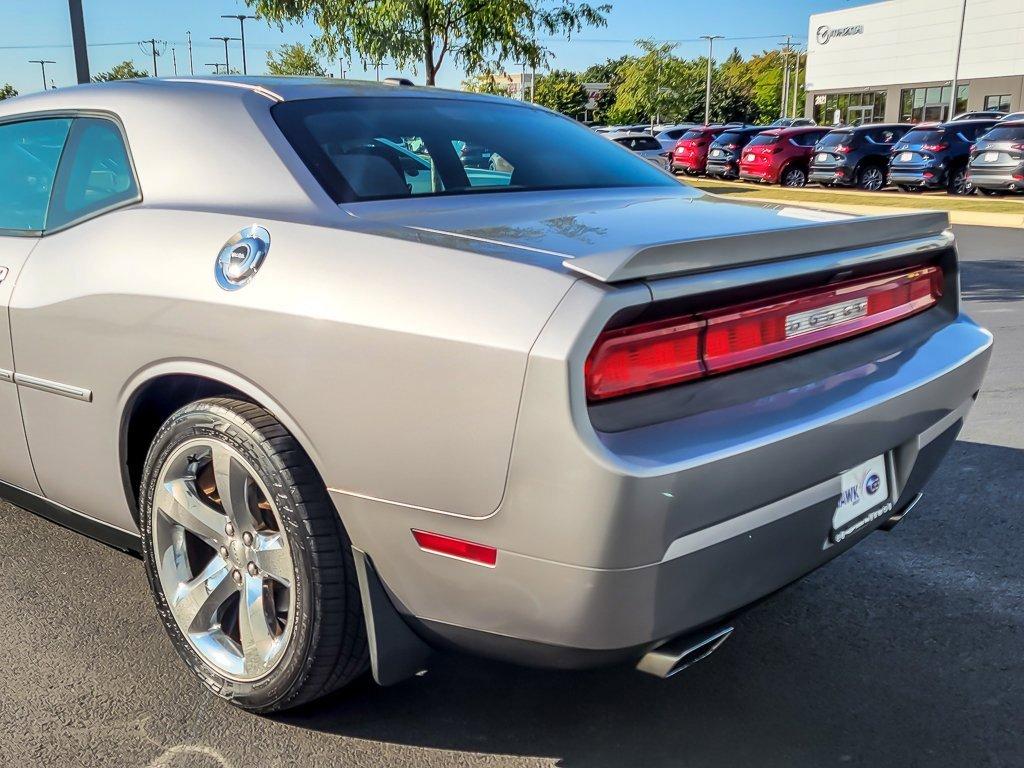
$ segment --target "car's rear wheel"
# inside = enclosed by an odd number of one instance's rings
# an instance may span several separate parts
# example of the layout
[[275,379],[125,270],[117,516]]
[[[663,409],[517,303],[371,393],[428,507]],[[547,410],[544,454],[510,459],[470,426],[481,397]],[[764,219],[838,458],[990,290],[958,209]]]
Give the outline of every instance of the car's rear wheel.
[[885,185],[885,175],[880,167],[873,165],[869,165],[862,168],[858,173],[857,182],[857,186],[861,189],[868,191],[880,191]]
[[784,171],[781,182],[782,186],[789,187],[803,187],[806,185],[807,175],[803,168],[791,166]]
[[179,409],[163,425],[152,442],[145,464],[140,491],[140,520],[147,571],[161,619],[179,655],[202,682],[215,693],[250,711],[268,712],[295,706],[335,690],[365,671],[369,659],[351,546],[318,474],[298,442],[264,408],[239,400],[223,398],[198,401]]
[[960,167],[953,170],[949,175],[947,190],[948,194],[955,195],[969,195],[973,194],[974,190],[973,184],[969,181],[967,174],[967,169],[964,167]]

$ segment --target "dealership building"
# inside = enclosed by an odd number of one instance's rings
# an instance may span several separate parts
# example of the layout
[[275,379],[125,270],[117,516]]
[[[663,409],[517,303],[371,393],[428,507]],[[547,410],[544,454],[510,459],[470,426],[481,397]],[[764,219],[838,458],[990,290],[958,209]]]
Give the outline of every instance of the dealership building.
[[966,13],[963,17],[964,0],[887,0],[810,16],[806,76],[806,114],[822,125],[861,122],[920,122],[946,119],[950,101],[962,17],[964,21],[957,87],[956,112],[992,109],[1007,111],[1024,111],[1024,0],[966,0]]

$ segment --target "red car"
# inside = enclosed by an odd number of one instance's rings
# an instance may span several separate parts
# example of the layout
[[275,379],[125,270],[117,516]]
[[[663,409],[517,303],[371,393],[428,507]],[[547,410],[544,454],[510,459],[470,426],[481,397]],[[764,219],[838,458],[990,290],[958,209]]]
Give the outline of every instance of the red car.
[[741,179],[769,183],[776,183],[790,187],[801,187],[806,185],[810,160],[816,143],[829,132],[829,128],[815,127],[796,127],[767,130],[754,137],[744,149],[740,160],[739,175]]
[[671,169],[673,173],[682,172],[691,175],[695,175],[705,173],[709,148],[714,139],[725,130],[725,126],[712,125],[710,126],[697,126],[689,130],[682,136],[674,147],[671,159]]

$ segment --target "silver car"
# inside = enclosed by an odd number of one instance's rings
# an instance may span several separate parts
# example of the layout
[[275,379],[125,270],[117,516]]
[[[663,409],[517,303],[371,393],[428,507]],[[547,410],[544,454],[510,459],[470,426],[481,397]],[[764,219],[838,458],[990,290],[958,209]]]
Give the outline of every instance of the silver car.
[[[651,674],[669,676],[720,646],[743,609],[906,515],[957,434],[982,384],[993,338],[961,312],[957,253],[944,213],[854,218],[780,206],[733,203],[686,187],[614,143],[550,111],[498,98],[397,85],[261,78],[212,80],[155,79],[83,86],[8,100],[0,106],[0,410],[0,492],[23,507],[143,558],[161,623],[186,666],[214,693],[243,708],[265,713],[316,699],[370,670],[379,684],[395,683],[428,666],[430,649],[443,646],[527,664],[575,668],[626,661]],[[465,147],[502,158],[502,170],[471,175],[463,163]],[[83,589],[103,589],[83,572]]]
[[604,134],[605,137],[635,153],[657,167],[667,170],[669,165],[669,151],[665,150],[659,140],[648,133],[627,131],[623,132],[613,132]]

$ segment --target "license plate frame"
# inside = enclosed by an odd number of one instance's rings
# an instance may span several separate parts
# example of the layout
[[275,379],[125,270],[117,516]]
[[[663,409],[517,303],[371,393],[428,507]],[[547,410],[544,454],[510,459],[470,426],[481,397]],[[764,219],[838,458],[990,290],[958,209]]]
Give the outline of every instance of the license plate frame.
[[892,456],[891,452],[886,452],[839,474],[840,494],[833,516],[829,539],[833,544],[838,543],[870,523],[890,513],[895,503],[893,496],[895,489]]
[[913,154],[912,152],[902,152],[899,156],[899,162],[909,162],[912,160]]
[[999,155],[999,151],[986,151],[983,156],[983,161],[988,163],[992,163],[998,161]]

